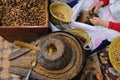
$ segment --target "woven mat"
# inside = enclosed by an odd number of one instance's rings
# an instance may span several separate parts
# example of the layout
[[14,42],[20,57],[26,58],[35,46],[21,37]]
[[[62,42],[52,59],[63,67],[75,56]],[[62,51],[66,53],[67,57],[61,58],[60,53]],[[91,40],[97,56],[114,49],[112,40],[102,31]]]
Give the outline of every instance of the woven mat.
[[0,36],[0,80],[21,80],[21,77],[17,75],[13,74],[10,74],[9,71],[10,62],[9,62],[8,58],[11,53],[19,49],[20,49],[20,48],[16,46],[12,43],[10,43],[4,39]]

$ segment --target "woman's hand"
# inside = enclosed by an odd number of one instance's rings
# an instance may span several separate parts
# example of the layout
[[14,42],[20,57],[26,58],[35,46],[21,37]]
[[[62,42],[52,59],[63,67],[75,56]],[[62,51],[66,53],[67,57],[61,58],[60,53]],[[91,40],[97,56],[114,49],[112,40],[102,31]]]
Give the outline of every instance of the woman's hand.
[[93,3],[89,8],[88,11],[92,11],[93,9],[94,8],[95,8],[94,11],[95,14],[99,8],[97,5],[98,4]]
[[109,26],[109,22],[103,20],[97,17],[92,17],[94,18],[90,18],[90,22],[94,25],[99,26],[108,27]]
[[92,9],[95,8],[94,11],[94,13],[96,13],[100,7],[104,5],[103,1],[99,1],[98,3],[94,3],[89,7],[88,11],[94,10]]

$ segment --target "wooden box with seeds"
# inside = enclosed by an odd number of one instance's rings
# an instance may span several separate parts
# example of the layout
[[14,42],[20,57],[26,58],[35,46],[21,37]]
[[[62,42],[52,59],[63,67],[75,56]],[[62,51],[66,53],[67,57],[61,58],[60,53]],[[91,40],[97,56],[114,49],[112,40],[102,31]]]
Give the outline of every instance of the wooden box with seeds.
[[42,35],[46,34],[46,33],[48,29],[48,0],[0,0],[0,35],[2,36],[9,41],[20,40],[24,41],[28,41],[28,42],[41,36]]

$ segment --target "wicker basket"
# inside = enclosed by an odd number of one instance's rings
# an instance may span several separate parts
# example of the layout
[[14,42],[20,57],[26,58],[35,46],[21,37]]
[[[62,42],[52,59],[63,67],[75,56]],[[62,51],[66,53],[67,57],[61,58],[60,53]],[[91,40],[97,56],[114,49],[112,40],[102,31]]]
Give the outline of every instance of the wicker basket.
[[92,49],[92,46],[88,48],[87,47],[89,43],[91,43],[90,37],[87,32],[83,29],[79,28],[75,28],[70,30],[69,31],[69,32],[76,36],[79,40],[81,40],[84,46],[84,49],[88,50]]
[[120,59],[120,36],[118,37],[112,41],[109,47],[108,52],[108,53],[110,60],[111,63],[117,72],[118,71],[120,74],[120,61],[119,63]]
[[51,3],[50,8],[50,14],[51,14],[50,18],[51,22],[56,23],[54,24],[68,23],[71,21],[72,15],[73,13],[72,8],[69,7],[66,3],[62,2],[53,2],[55,3]]

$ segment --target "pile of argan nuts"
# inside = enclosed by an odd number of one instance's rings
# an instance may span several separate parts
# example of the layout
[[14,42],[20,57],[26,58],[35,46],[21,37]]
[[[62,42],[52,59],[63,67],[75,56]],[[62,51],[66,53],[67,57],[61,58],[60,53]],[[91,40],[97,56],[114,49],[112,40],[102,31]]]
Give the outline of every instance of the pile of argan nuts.
[[46,16],[47,12],[45,11],[47,11],[46,4],[46,0],[0,0],[0,26],[40,26],[45,24],[46,22]]

